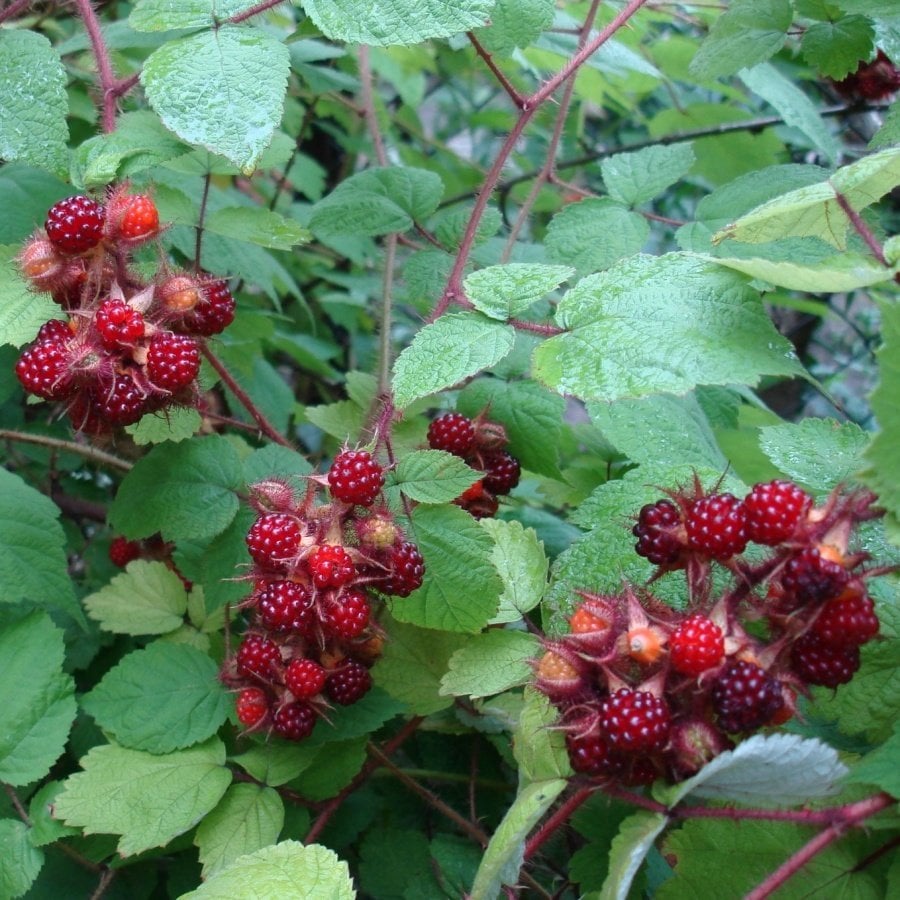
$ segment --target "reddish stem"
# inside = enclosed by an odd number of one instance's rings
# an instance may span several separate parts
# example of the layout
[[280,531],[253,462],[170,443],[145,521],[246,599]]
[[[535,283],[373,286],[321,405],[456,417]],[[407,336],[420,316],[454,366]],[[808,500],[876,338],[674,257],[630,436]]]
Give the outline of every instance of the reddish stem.
[[507,320],[509,324],[520,330],[526,331],[548,337],[558,335],[563,333],[567,330],[561,327],[549,324],[541,324],[515,318],[511,318]]
[[114,73],[99,21],[90,0],[74,0],[83,21],[92,46],[99,74],[102,99],[101,121],[104,133],[111,133],[116,128],[116,113],[117,89],[119,85]]
[[550,816],[536,833],[527,842],[524,849],[524,861],[529,860],[539,849],[558,829],[566,824],[573,814],[598,788],[592,786],[582,788],[572,795]]
[[844,195],[838,191],[835,191],[835,196],[838,204],[850,220],[854,228],[867,245],[879,262],[884,266],[888,267],[888,262],[884,256],[883,251],[880,245],[869,228],[858,213],[853,209]]
[[479,57],[484,61],[486,65],[509,96],[518,109],[523,109],[526,101],[505,75],[497,66],[493,59],[492,55],[487,51],[477,38],[473,32],[469,31],[466,34]]
[[17,0],[6,8],[0,11],[0,23],[1,23],[24,11],[30,6],[31,0]]
[[242,12],[236,14],[225,21],[231,24],[239,24],[254,16],[269,10],[285,2],[285,0],[263,0],[252,7]]

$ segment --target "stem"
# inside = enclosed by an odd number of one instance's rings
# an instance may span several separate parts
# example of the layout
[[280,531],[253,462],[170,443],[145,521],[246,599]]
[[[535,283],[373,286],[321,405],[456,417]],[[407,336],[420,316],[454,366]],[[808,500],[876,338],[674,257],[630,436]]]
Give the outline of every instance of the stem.
[[582,788],[568,798],[546,821],[525,845],[524,854],[524,860],[529,860],[548,839],[561,827],[566,824],[574,812],[598,789],[592,786]]
[[864,241],[880,264],[887,268],[888,264],[880,245],[869,228],[859,215],[852,207],[844,195],[835,189],[835,196],[838,204],[847,216],[856,231]]
[[3,788],[8,797],[13,808],[19,817],[25,825],[31,827],[32,823],[29,816],[16,791],[10,784],[3,783]]
[[10,6],[0,11],[0,24],[25,10],[30,6],[31,0],[15,0]]
[[118,95],[116,91],[119,84],[114,73],[99,21],[90,0],[75,0],[75,4],[82,19],[91,43],[98,69],[102,98],[102,126],[105,133],[114,132],[116,125],[116,102]]
[[225,21],[231,24],[239,24],[254,16],[273,8],[286,1],[284,0],[263,0],[254,6],[242,12],[236,14]]
[[7,440],[35,444],[77,454],[91,461],[126,472],[130,471],[133,464],[92,446],[50,437],[38,434],[28,434],[6,429],[0,429],[0,440]]
[[370,61],[370,47],[364,44],[359,46],[358,57],[361,85],[361,96],[363,113],[369,133],[372,139],[376,160],[380,166],[386,166],[388,162],[384,142],[377,121],[377,116],[374,103],[373,79]]
[[395,257],[397,244],[397,234],[389,234],[385,241],[385,251],[379,337],[378,395],[386,395],[390,390],[390,378],[392,362],[392,346],[391,335],[392,313],[392,295]]
[[207,172],[204,179],[204,184],[196,229],[195,253],[194,268],[195,272],[201,272],[201,251],[205,217],[211,181],[211,172]]
[[566,329],[550,324],[541,324],[515,318],[507,319],[507,323],[518,329],[549,337],[564,333]]
[[517,108],[523,109],[525,105],[525,100],[505,75],[497,66],[493,59],[492,55],[487,51],[477,38],[473,32],[469,31],[466,34],[479,57],[484,61],[486,65],[509,96]]
[[99,900],[104,895],[116,876],[117,870],[108,868],[103,870],[97,887],[88,900]]

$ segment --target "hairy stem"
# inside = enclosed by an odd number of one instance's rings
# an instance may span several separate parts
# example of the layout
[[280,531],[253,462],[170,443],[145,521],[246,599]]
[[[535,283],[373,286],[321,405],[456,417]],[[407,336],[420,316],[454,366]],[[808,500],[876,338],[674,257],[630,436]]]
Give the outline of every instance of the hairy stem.
[[28,434],[12,430],[0,429],[0,440],[5,440],[39,445],[79,455],[91,461],[126,472],[132,468],[132,463],[89,445],[55,438],[39,434]]
[[501,70],[497,66],[492,56],[484,47],[477,38],[473,32],[469,31],[466,34],[476,52],[494,76],[515,105],[520,109],[524,108],[525,100]]
[[864,241],[880,264],[887,267],[888,263],[879,244],[874,235],[858,213],[854,210],[845,196],[840,191],[835,191],[836,201],[847,216],[856,231]]
[[234,15],[227,20],[231,24],[239,24],[249,19],[254,16],[267,11],[285,2],[285,0],[263,0],[250,8]]
[[598,788],[592,786],[581,788],[564,801],[527,842],[524,851],[524,858],[527,862],[556,831],[567,823],[573,814]]
[[4,9],[0,11],[0,24],[26,10],[31,5],[31,0],[16,0]]
[[102,100],[101,111],[102,128],[105,133],[111,133],[116,128],[116,102],[119,95],[117,91],[119,84],[115,76],[106,44],[102,34],[100,23],[90,0],[74,0],[83,22],[91,43],[99,74]]

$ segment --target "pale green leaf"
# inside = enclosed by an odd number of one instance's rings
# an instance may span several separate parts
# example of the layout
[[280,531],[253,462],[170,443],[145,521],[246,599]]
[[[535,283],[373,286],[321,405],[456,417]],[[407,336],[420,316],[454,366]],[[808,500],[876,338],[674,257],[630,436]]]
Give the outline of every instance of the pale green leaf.
[[611,197],[629,206],[640,204],[662,194],[665,189],[677,182],[689,172],[695,161],[692,143],[686,141],[667,146],[652,146],[633,152],[616,154],[601,161],[601,169],[604,183]]
[[548,779],[569,777],[572,773],[563,733],[551,728],[558,720],[558,711],[550,702],[546,696],[532,687],[527,687],[524,692],[524,703],[513,736],[513,752],[519,767],[521,778],[527,782],[541,782]]
[[248,207],[242,206],[225,208],[214,211],[205,219],[204,226],[207,231],[277,250],[289,250],[296,245],[310,240],[311,236],[308,230],[295,221],[272,211],[259,207]]
[[144,445],[162,443],[166,441],[177,443],[190,438],[200,429],[202,418],[196,409],[185,407],[174,407],[161,414],[144,415],[138,423],[125,428],[137,445]]
[[449,662],[449,668],[441,681],[440,694],[445,695],[478,698],[500,693],[525,683],[531,678],[533,672],[528,662],[538,655],[540,645],[534,636],[525,632],[495,629],[473,636],[465,646],[454,653]]
[[816,68],[821,75],[840,81],[858,68],[860,60],[868,59],[873,49],[875,33],[871,19],[861,15],[847,15],[832,21],[820,21],[812,23],[804,32],[801,42],[801,53],[808,64]]
[[546,29],[553,24],[555,8],[555,0],[498,0],[490,15],[490,26],[476,32],[481,43],[492,53],[510,53],[515,47],[526,48]]
[[492,318],[504,320],[518,315],[547,294],[554,291],[575,273],[570,267],[516,263],[488,267],[472,273],[464,279],[464,292],[476,308]]
[[400,462],[395,470],[387,475],[386,489],[389,495],[398,490],[414,501],[429,504],[447,503],[457,497],[482,477],[483,473],[474,471],[458,456],[439,450],[423,450],[408,454]]
[[518,621],[539,603],[547,586],[549,562],[545,554],[543,545],[534,529],[524,527],[519,521],[505,521],[487,517],[480,522],[481,527],[489,533],[495,545],[491,553],[491,561],[502,581],[503,587],[498,611],[488,624],[501,624]]
[[230,758],[256,780],[271,787],[278,787],[296,778],[314,759],[318,751],[308,751],[306,743],[299,747],[294,743],[267,741],[252,746],[246,752]]
[[53,302],[49,295],[36,293],[31,290],[21,276],[14,262],[14,258],[19,248],[2,246],[0,250],[0,344],[10,344],[16,347],[20,347],[34,340],[40,326],[50,319],[57,318],[60,312],[58,305]]
[[61,838],[76,834],[78,830],[69,827],[53,817],[56,797],[64,786],[62,781],[53,780],[45,783],[40,789],[31,796],[28,805],[28,815],[32,825],[29,837],[30,843],[37,848],[55,842]]
[[618,834],[612,843],[607,877],[599,894],[599,900],[626,900],[635,876],[656,839],[668,823],[667,817],[661,814],[639,811],[623,821]]
[[226,20],[231,16],[257,5],[253,0],[137,0],[128,18],[128,24],[136,31],[150,32],[194,28],[210,28]]
[[23,822],[11,819],[0,819],[0,896],[7,900],[13,900],[26,894],[41,870],[45,856],[41,850],[33,846],[29,839],[29,827]]

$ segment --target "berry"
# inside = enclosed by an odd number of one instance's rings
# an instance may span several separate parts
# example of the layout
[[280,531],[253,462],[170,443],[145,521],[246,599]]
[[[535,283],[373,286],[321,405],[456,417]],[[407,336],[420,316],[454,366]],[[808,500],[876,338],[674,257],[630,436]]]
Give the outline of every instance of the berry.
[[35,343],[41,343],[47,341],[55,341],[63,343],[67,343],[73,337],[73,333],[69,326],[68,322],[57,319],[53,319],[44,323],[40,328],[37,334]]
[[34,290],[39,291],[51,291],[57,288],[64,279],[67,268],[67,260],[59,255],[49,240],[39,237],[34,237],[26,245],[17,258],[19,268]]
[[363,697],[370,689],[372,685],[371,675],[366,667],[354,660],[348,660],[338,669],[329,675],[326,682],[326,692],[333,701],[341,705],[351,705]]
[[186,313],[193,309],[201,300],[200,288],[196,280],[184,275],[173,275],[156,286],[155,294],[161,304],[169,313],[176,314]]
[[807,547],[789,560],[784,567],[781,578],[782,589],[801,603],[810,602],[823,602],[839,595],[849,580],[849,574],[842,564],[824,556],[818,547]]
[[125,374],[116,374],[110,388],[97,388],[92,393],[92,406],[98,417],[109,425],[120,426],[130,425],[138,421],[147,410],[147,398],[137,387],[131,375]]
[[802,680],[811,685],[835,688],[850,681],[860,666],[860,652],[857,646],[834,647],[826,645],[815,633],[807,633],[797,640],[792,648],[791,659],[793,669]]
[[608,633],[612,623],[609,619],[604,618],[588,610],[586,606],[580,606],[569,619],[569,625],[571,633],[579,635],[584,634],[594,634],[598,632]]
[[774,546],[789,539],[796,529],[802,517],[810,507],[813,498],[790,481],[776,480],[770,482],[756,484],[744,500],[747,535],[750,540],[760,544]]
[[359,590],[348,590],[330,603],[322,610],[321,621],[324,628],[333,636],[346,640],[351,640],[360,636],[365,630],[370,620],[371,614],[371,608],[365,593]]
[[178,330],[187,333],[204,336],[212,336],[220,333],[233,322],[235,313],[235,301],[224,279],[213,279],[204,284],[201,299],[183,316],[178,324]]
[[507,451],[501,449],[485,454],[484,459],[484,465],[485,475],[483,480],[485,489],[497,495],[505,495],[518,485],[521,472],[521,467],[519,461]]
[[485,489],[484,480],[482,479],[476,482],[452,502],[460,506],[477,519],[493,517],[499,508],[499,503],[496,497]]
[[238,720],[247,728],[252,728],[260,723],[268,713],[269,709],[268,699],[265,692],[261,689],[256,687],[250,687],[241,691],[236,700],[236,712]]
[[52,206],[45,222],[45,230],[50,241],[59,252],[66,254],[78,254],[83,253],[97,246],[101,242],[105,213],[103,207],[91,198],[84,196],[73,196],[60,201]]
[[316,723],[316,715],[314,711],[308,704],[301,702],[294,702],[281,707],[275,713],[273,720],[273,728],[276,733],[288,740],[295,741],[300,741],[308,737],[312,732]]
[[390,574],[385,580],[382,586],[384,592],[393,596],[406,597],[422,585],[425,569],[424,560],[415,543],[407,541],[397,544],[392,548],[389,562]]
[[123,345],[132,345],[144,336],[145,328],[144,318],[141,313],[120,299],[108,299],[102,303],[95,315],[94,322],[103,344],[111,350]]
[[827,601],[822,608],[812,627],[812,631],[824,645],[835,648],[853,647],[865,644],[875,637],[879,630],[879,620],[875,612],[873,600],[863,591],[847,589],[839,596]]
[[596,776],[608,776],[616,774],[623,769],[623,761],[613,755],[609,743],[602,738],[595,729],[584,734],[567,733],[566,738],[567,751],[572,768],[579,773]]
[[320,545],[312,551],[306,561],[306,565],[317,588],[321,589],[342,587],[354,579],[356,573],[352,559],[342,545]]
[[586,682],[578,668],[566,657],[552,650],[547,650],[541,658],[536,669],[537,676],[536,687],[554,702],[561,702],[572,698],[584,692],[586,686]]
[[175,392],[186,386],[196,378],[200,368],[200,346],[193,338],[164,331],[154,335],[150,342],[147,352],[147,374],[151,382],[158,388],[165,391]]
[[258,677],[268,681],[274,674],[281,662],[281,653],[278,645],[274,642],[259,635],[251,634],[245,637],[238,650],[236,658],[236,666],[238,674],[244,677]]
[[133,243],[145,240],[155,235],[159,229],[159,216],[158,211],[152,199],[145,195],[134,195],[128,199],[128,204],[119,224],[118,236],[128,242]]
[[747,543],[747,538],[744,507],[742,502],[729,493],[708,495],[697,500],[689,508],[686,519],[686,528],[689,548],[718,560],[726,560],[735,555],[743,552]]
[[252,525],[247,535],[246,540],[251,557],[260,566],[281,571],[286,568],[285,563],[293,558],[298,553],[303,534],[302,527],[296,518],[282,513],[270,513],[262,516]]
[[367,506],[371,505],[381,490],[384,483],[383,469],[366,450],[346,450],[336,457],[327,476],[332,495],[342,502]]
[[114,565],[120,568],[125,568],[129,562],[139,558],[141,554],[141,546],[139,542],[135,541],[131,541],[120,535],[115,537],[111,542],[108,550],[109,558]]
[[635,548],[637,553],[653,564],[662,566],[671,565],[678,561],[683,548],[683,539],[675,532],[682,524],[681,515],[675,504],[668,500],[663,499],[654,503],[643,506],[638,515],[638,521],[632,529],[633,535],[638,538]]
[[718,721],[721,728],[728,733],[735,733],[754,730],[768,723],[781,709],[784,703],[780,682],[766,673],[763,669],[751,662],[734,660],[713,684],[712,695],[713,706],[718,715]]
[[268,584],[257,596],[259,615],[264,626],[273,631],[285,632],[290,631],[308,632],[312,624],[313,613],[311,593],[302,585],[289,581],[276,581]]
[[600,731],[614,749],[632,754],[647,753],[662,749],[667,741],[671,725],[669,710],[665,701],[648,692],[621,688],[604,701],[601,708]]
[[430,423],[427,434],[428,443],[431,448],[445,451],[461,457],[468,455],[474,446],[476,434],[472,420],[457,412],[451,412],[438,417]]
[[21,354],[15,365],[16,376],[26,391],[48,400],[60,400],[71,396],[74,386],[69,370],[69,354],[65,343],[55,340],[49,340],[33,344]]
[[700,614],[694,614],[680,623],[669,639],[670,660],[673,668],[679,673],[692,676],[698,676],[719,663],[724,653],[724,638],[721,629],[711,620]]
[[324,686],[327,677],[325,669],[318,663],[311,659],[305,658],[294,658],[285,670],[284,679],[285,684],[297,700],[308,699],[320,693]]

